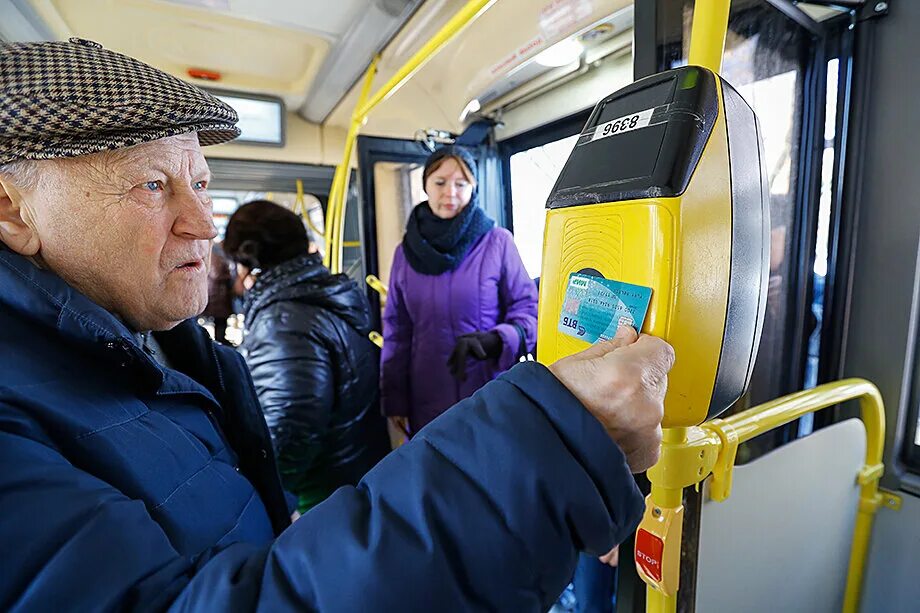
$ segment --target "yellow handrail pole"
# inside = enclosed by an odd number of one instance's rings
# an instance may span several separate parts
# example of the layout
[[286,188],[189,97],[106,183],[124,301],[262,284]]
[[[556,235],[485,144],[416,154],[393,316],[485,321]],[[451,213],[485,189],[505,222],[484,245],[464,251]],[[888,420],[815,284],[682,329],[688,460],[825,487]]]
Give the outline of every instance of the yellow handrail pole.
[[[433,56],[457,34],[491,6],[497,0],[471,0],[462,8],[418,51],[409,60],[389,81],[368,100],[363,90],[353,115],[346,140],[343,164],[336,169],[327,210],[333,212],[335,216],[327,215],[327,235],[331,238],[327,249],[327,256],[324,261],[332,272],[341,272],[342,246],[341,238],[343,230],[350,160],[357,134],[371,110],[394,94]],[[369,68],[364,88],[369,91],[370,83],[373,73]],[[376,69],[376,59],[371,68]]]
[[[340,175],[335,192],[336,197],[335,222],[333,227],[334,237],[334,247],[332,251],[334,255],[332,272],[337,273],[342,271],[343,232],[344,220],[347,203],[348,183],[350,172],[350,162],[356,142],[358,132],[363,124],[364,118],[353,117],[346,138],[345,149],[343,157],[343,163],[337,168],[336,173]],[[376,72],[377,58],[375,58],[366,76],[365,82],[359,100],[359,105],[369,94],[371,83]]]
[[[347,184],[351,160],[358,131],[364,118],[354,114],[346,136],[342,162],[335,170],[327,208],[326,229],[325,236],[329,237],[324,263],[334,273],[341,272],[341,259],[342,251],[340,226],[344,217],[344,205],[346,201]],[[357,106],[361,107],[369,96],[370,90],[380,57],[378,54],[372,61],[365,75]]]
[[[651,485],[650,494],[651,501],[656,507],[666,509],[675,509],[682,506],[683,486],[675,487],[671,484],[662,483],[664,480],[655,478],[655,469],[667,471],[673,468],[672,458],[677,459],[671,454],[663,453],[661,462],[650,470],[648,476]],[[649,585],[647,589],[647,611],[659,613],[675,613],[677,609],[677,594],[668,596]],[[662,446],[664,450],[682,446],[687,442],[688,428],[680,427],[663,429]],[[679,549],[682,544],[678,541],[675,546]]]
[[[720,72],[731,0],[695,0],[688,63],[710,69],[716,73]],[[652,504],[661,509],[676,509],[681,507],[683,488],[665,487],[662,483],[662,477],[669,473],[680,473],[683,469],[673,464],[679,460],[679,454],[668,453],[669,449],[678,449],[684,446],[688,439],[688,428],[670,428],[663,431],[661,460],[648,474],[651,485],[650,499]],[[677,608],[677,594],[669,596],[647,584],[647,612],[652,613],[674,613]],[[678,532],[676,542],[670,546],[680,549],[681,545]]]
[[694,8],[688,63],[706,68],[716,73],[720,73],[727,29],[730,5],[730,0],[696,0]]
[[363,105],[359,105],[356,115],[366,117],[374,107],[388,99],[397,91],[432,57],[436,54],[458,33],[488,9],[497,0],[471,0],[465,5],[421,48],[417,51],[395,75]]

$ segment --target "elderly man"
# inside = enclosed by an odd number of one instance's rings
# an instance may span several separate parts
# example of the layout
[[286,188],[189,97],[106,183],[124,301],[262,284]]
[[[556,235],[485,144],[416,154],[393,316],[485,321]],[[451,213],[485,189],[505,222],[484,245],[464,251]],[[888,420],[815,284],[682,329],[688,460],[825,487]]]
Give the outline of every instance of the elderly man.
[[673,354],[665,342],[624,330],[617,338],[546,368],[533,363],[520,365],[447,413],[378,465],[357,488],[344,488],[291,526],[267,431],[240,356],[214,343],[190,320],[206,306],[209,245],[215,234],[207,188],[210,174],[200,148],[237,136],[234,111],[202,91],[136,61],[77,39],[70,42],[0,45],[0,527],[0,610],[321,610],[325,611],[472,610],[528,611],[548,608],[569,578],[579,549],[601,555],[626,537],[638,522],[643,503],[629,473],[652,465],[657,456],[663,395]]

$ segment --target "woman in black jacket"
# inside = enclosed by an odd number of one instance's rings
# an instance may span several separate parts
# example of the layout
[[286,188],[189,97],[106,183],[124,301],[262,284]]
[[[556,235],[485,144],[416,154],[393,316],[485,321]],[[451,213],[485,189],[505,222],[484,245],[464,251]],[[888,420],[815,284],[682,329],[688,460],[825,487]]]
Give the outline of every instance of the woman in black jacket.
[[287,209],[268,201],[254,201],[240,207],[229,220],[224,245],[225,254],[240,265],[243,274],[255,274],[256,280],[245,301],[245,333],[242,347],[272,436],[284,486],[298,497],[301,513],[322,501],[341,485],[355,484],[390,450],[384,421],[379,411],[378,351],[368,338],[370,326],[368,301],[357,284],[344,275],[331,275],[317,254],[308,253],[309,241],[305,227],[299,217]]

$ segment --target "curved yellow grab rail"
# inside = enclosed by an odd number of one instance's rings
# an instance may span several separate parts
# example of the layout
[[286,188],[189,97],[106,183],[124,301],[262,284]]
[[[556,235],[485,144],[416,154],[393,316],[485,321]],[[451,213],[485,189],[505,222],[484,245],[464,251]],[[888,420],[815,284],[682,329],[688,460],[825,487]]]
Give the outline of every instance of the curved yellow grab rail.
[[341,239],[343,231],[347,189],[351,158],[358,132],[372,109],[390,97],[410,79],[428,60],[445,46],[451,39],[492,5],[497,0],[471,0],[452,17],[422,48],[417,51],[399,71],[368,100],[368,95],[379,57],[374,60],[367,72],[361,94],[352,117],[345,144],[342,163],[336,168],[327,211],[325,235],[329,238],[324,263],[334,273],[341,272],[343,243]]
[[[324,264],[334,273],[341,272],[342,251],[343,247],[341,242],[342,230],[344,223],[344,209],[346,201],[348,177],[350,170],[350,163],[359,129],[364,120],[355,114],[352,118],[346,137],[342,163],[336,167],[328,201],[324,236],[327,237],[326,252],[324,256]],[[370,88],[377,70],[377,65],[380,58],[378,54],[372,61],[365,75],[358,102],[359,109],[364,103],[370,92]]]
[[303,182],[301,179],[297,179],[295,183],[296,187],[296,197],[293,211],[301,216],[311,231],[317,236],[324,237],[324,231],[316,227],[310,217],[305,204],[305,196],[303,186]]
[[386,298],[388,289],[384,283],[376,276],[371,274],[366,276],[366,282],[370,287],[381,295],[381,297]]
[[[850,400],[859,399],[862,419],[866,428],[867,444],[865,465],[856,478],[861,488],[859,509],[854,530],[843,609],[844,613],[852,613],[859,610],[861,589],[873,518],[882,502],[882,497],[878,490],[878,484],[884,470],[882,461],[885,437],[885,421],[884,404],[879,391],[872,383],[862,379],[846,379],[780,398],[745,411],[723,420],[714,420],[702,426],[717,432],[728,432],[730,437],[742,443],[808,414]],[[726,497],[730,491],[731,475],[721,475],[722,492]],[[717,474],[713,471],[713,488],[716,488]]]
[[[847,379],[782,397],[747,410],[725,419],[716,419],[696,427],[667,429],[664,433],[660,461],[647,473],[653,487],[650,502],[661,515],[681,507],[683,488],[697,485],[712,475],[710,494],[715,501],[725,500],[730,494],[733,469],[738,446],[742,443],[793,421],[807,414],[851,400],[859,399],[867,437],[865,464],[856,477],[860,488],[860,501],[851,549],[843,609],[844,613],[854,613],[859,610],[862,582],[873,518],[883,499],[877,487],[884,468],[882,463],[885,435],[884,403],[878,390],[872,383],[862,379]],[[671,612],[676,610],[676,592],[667,595],[649,585],[646,611]],[[680,536],[678,532],[670,546],[680,548]]]

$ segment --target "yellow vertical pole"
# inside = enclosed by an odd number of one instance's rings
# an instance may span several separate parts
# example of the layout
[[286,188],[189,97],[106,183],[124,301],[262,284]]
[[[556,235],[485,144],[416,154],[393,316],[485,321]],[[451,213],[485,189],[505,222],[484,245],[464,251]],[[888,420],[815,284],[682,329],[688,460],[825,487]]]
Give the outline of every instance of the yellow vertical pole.
[[359,101],[355,108],[346,139],[343,161],[336,169],[327,209],[327,254],[323,261],[333,273],[341,272],[343,242],[342,238],[350,161],[357,135],[371,110],[377,105],[390,97],[400,88],[432,57],[462,30],[492,5],[497,0],[469,0],[400,70],[369,99],[370,82],[376,69],[376,59],[368,71]]
[[867,439],[866,465],[858,480],[861,486],[860,499],[850,556],[843,608],[843,613],[856,613],[860,608],[861,590],[874,517],[881,503],[882,498],[878,490],[878,483],[883,471],[882,461],[885,435],[883,402],[878,389],[871,385],[869,391],[860,398],[862,419],[866,426]]
[[351,167],[351,158],[353,153],[358,131],[365,119],[365,115],[359,115],[360,110],[364,105],[369,95],[373,79],[376,73],[379,56],[376,56],[366,72],[355,113],[352,118],[346,137],[342,163],[335,170],[327,208],[326,229],[327,242],[324,263],[334,273],[341,272],[342,244],[342,228],[347,197],[348,179]]
[[696,0],[694,9],[688,63],[706,68],[716,73],[720,72],[725,41],[730,7],[730,0]]
[[[693,17],[688,63],[706,68],[716,73],[720,72],[729,16],[731,0],[696,0]],[[682,489],[665,488],[660,483],[660,477],[680,468],[669,465],[678,455],[662,452],[662,461],[648,473],[651,484],[651,503],[660,508],[667,509],[676,509],[682,505]],[[647,613],[675,613],[677,609],[677,594],[668,596],[649,585],[647,589]],[[671,428],[663,430],[663,449],[670,445],[683,445],[687,439],[687,428]],[[669,543],[669,546],[680,548],[682,543]]]
[[[666,509],[676,509],[682,505],[683,488],[666,488],[660,484],[661,480],[656,478],[673,470],[668,464],[675,456],[666,452],[666,448],[672,445],[678,446],[684,444],[687,440],[687,428],[681,427],[668,428],[663,431],[662,446],[662,462],[650,469],[648,475],[651,485],[650,499],[652,504],[659,508]],[[646,609],[648,613],[675,613],[677,606],[677,595],[667,596],[650,585],[647,585],[647,602]],[[669,547],[681,548],[681,542],[669,543]]]

